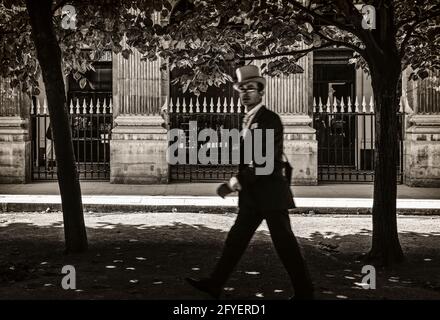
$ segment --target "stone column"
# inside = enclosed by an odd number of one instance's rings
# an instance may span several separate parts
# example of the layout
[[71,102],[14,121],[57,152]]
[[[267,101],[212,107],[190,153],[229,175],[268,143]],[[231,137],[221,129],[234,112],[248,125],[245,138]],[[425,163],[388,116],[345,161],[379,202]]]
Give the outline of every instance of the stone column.
[[318,169],[317,157],[318,145],[316,138],[316,130],[311,127],[312,120],[310,116],[302,115],[288,115],[281,117],[284,125],[284,150],[285,154],[293,168],[291,184],[296,185],[317,185]]
[[115,126],[112,132],[112,136],[110,148],[111,166],[111,172],[110,179],[111,183],[144,184],[168,183],[168,164],[166,160],[166,152],[168,144],[166,130],[161,127],[162,119],[160,116],[146,116],[120,115],[115,120]]
[[0,183],[26,183],[30,181],[31,177],[31,145],[29,133],[29,107],[31,104],[26,95],[17,90],[13,90],[8,89],[9,85],[9,81],[0,78]]
[[440,187],[440,114],[416,114],[409,119],[411,126],[406,130],[405,151],[405,184],[417,187]]
[[28,132],[28,121],[17,116],[12,117],[0,117],[0,183],[26,183],[30,181],[31,173],[31,144]]
[[168,183],[168,164],[166,160],[166,152],[168,145],[167,132],[161,125],[163,121],[159,114],[168,94],[168,82],[167,73],[160,70],[160,60],[155,62],[141,61],[141,54],[133,49],[134,53],[129,59],[125,59],[120,55],[113,55],[113,82],[114,124],[110,144],[110,183],[145,184]]

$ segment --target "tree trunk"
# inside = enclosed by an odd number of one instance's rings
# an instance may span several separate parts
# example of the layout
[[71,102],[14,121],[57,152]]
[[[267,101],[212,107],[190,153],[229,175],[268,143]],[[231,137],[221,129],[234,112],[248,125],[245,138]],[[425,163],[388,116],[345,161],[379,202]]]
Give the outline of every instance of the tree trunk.
[[398,104],[397,89],[399,81],[400,69],[400,64],[395,61],[388,61],[388,63],[376,60],[376,68],[372,68],[371,72],[373,89],[375,100],[376,115],[375,120],[375,156],[374,160],[375,166],[374,193],[373,212],[373,233],[371,250],[367,256],[367,260],[373,263],[388,266],[403,261],[404,257],[398,238],[396,210],[397,182],[398,140]]
[[68,117],[64,84],[61,65],[61,52],[54,31],[52,19],[52,0],[25,0],[32,28],[32,33],[39,63],[41,67],[45,86],[56,157],[58,181],[61,196],[64,225],[66,249],[66,253],[75,253],[87,250],[87,236],[84,221],[80,186],[75,163],[73,146]]

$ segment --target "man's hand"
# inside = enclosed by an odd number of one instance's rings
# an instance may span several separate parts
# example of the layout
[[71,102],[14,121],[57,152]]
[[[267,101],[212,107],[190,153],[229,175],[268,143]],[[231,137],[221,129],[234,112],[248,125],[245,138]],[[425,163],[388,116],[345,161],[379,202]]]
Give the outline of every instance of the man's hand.
[[234,175],[229,181],[229,186],[231,190],[236,191],[241,191],[241,186],[238,180]]

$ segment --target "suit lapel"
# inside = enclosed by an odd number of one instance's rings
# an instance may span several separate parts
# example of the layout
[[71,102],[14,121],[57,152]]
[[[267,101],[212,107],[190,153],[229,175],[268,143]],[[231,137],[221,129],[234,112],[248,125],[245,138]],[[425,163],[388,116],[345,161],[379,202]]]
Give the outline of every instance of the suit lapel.
[[263,114],[266,109],[267,108],[263,105],[262,105],[253,118],[249,125],[249,128],[251,128],[251,125],[254,123],[258,122],[258,120],[262,114]]

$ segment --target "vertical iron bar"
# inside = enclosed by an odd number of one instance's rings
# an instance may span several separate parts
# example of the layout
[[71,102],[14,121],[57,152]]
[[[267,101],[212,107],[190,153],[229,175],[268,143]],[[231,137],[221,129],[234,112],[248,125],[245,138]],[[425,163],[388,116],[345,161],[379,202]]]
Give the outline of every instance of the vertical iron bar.
[[366,172],[365,168],[366,164],[366,114],[364,113],[362,113],[363,123],[363,151],[364,149],[363,156],[363,161],[364,169],[363,167],[364,175],[364,181],[366,181]]

